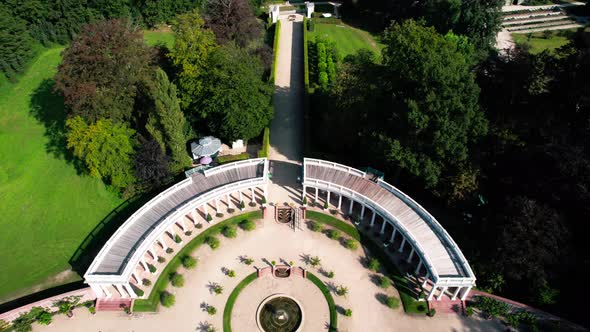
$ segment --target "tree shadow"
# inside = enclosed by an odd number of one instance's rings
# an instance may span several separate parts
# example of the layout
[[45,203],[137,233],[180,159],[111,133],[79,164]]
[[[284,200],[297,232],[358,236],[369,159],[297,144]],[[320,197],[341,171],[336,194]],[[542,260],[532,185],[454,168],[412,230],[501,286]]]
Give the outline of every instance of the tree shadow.
[[44,79],[41,83],[34,91],[31,96],[30,103],[30,113],[34,118],[45,126],[45,136],[48,140],[45,146],[47,152],[57,158],[61,159],[74,166],[78,174],[84,173],[85,169],[83,163],[78,159],[74,157],[71,151],[67,148],[65,123],[66,119],[66,113],[63,98],[54,92],[55,81],[52,79]]

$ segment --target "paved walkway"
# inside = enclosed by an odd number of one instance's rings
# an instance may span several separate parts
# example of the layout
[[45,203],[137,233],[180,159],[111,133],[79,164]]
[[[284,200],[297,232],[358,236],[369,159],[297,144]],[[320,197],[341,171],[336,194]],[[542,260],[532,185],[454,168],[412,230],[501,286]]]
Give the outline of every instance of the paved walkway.
[[277,67],[275,81],[274,108],[275,114],[270,129],[270,141],[271,147],[269,155],[270,163],[270,170],[272,174],[272,182],[269,188],[269,195],[272,201],[280,203],[296,201],[300,199],[300,189],[296,179],[301,173],[301,167],[303,155],[303,101],[304,97],[303,82],[303,29],[302,16],[297,14],[295,22],[289,21],[285,17],[281,17],[281,27]]
[[[336,272],[333,280],[322,276],[317,269],[310,269],[332,288],[342,284],[350,289],[347,298],[333,295],[337,305],[343,308],[352,308],[353,318],[338,315],[339,330],[347,331],[503,331],[502,325],[496,320],[487,321],[455,315],[438,315],[432,318],[404,314],[402,307],[392,311],[379,301],[383,294],[399,297],[393,286],[386,290],[379,288],[375,281],[375,274],[367,270],[362,264],[364,254],[362,249],[352,252],[324,235],[306,230],[294,232],[286,226],[267,221],[252,232],[239,231],[238,238],[229,240],[220,236],[221,248],[214,251],[207,246],[203,246],[193,254],[199,261],[197,268],[189,271],[178,269],[185,277],[185,286],[179,289],[169,288],[176,296],[176,304],[171,308],[161,308],[159,313],[137,313],[130,317],[121,312],[101,312],[92,317],[85,308],[75,310],[75,316],[70,319],[63,315],[57,315],[50,326],[34,325],[34,331],[102,332],[131,331],[198,331],[209,322],[221,331],[223,309],[230,293],[243,278],[254,271],[254,266],[262,267],[268,265],[262,260],[293,261],[301,266],[308,256],[320,256],[322,268]],[[206,304],[217,307],[217,315],[209,316],[201,307]],[[222,295],[215,295],[209,287],[215,283],[221,284],[224,288]],[[256,260],[251,267],[239,261],[245,254]],[[236,270],[236,278],[227,277],[223,272],[225,268]],[[248,332],[256,330],[242,329],[237,324],[234,330]],[[295,297],[306,296],[294,291]],[[304,331],[319,331],[314,329],[304,329]],[[267,293],[275,293],[270,288]]]

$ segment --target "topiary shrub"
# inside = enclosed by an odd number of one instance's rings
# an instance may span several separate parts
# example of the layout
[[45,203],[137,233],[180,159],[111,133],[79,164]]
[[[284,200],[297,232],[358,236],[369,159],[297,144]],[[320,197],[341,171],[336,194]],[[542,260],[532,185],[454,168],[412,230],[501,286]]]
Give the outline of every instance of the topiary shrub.
[[184,234],[187,236],[191,236],[192,235],[192,231],[186,231]]
[[390,287],[392,283],[390,279],[389,278],[385,276],[381,276],[379,282],[380,287],[385,289]]
[[326,275],[327,277],[331,279],[332,278],[334,278],[335,273],[333,271],[329,271]]
[[155,273],[157,270],[157,268],[153,265],[148,263],[147,266],[148,264],[148,269],[151,273]]
[[329,229],[326,233],[330,239],[337,240],[340,238],[340,232],[334,229]]
[[255,261],[251,258],[245,258],[243,262],[247,265],[250,265]]
[[347,309],[344,311],[344,315],[347,317],[351,317],[352,315],[352,311],[351,309]]
[[196,223],[198,224],[195,224],[195,227],[196,229],[200,229],[204,226],[200,223]]
[[228,208],[227,211],[229,214],[233,214],[235,211],[235,209],[233,208]]
[[428,311],[427,316],[432,317],[434,317],[436,314],[436,309],[432,308]]
[[37,315],[36,319],[39,324],[44,325],[49,325],[52,321],[52,319],[53,315],[49,312],[45,310],[44,310]]
[[358,249],[358,242],[355,240],[351,238],[348,238],[344,240],[344,246],[349,249],[351,250],[355,250]]
[[217,311],[215,307],[211,306],[207,306],[207,309],[206,310],[209,315],[215,315]]
[[400,303],[399,299],[391,296],[388,296],[385,301],[388,308],[395,309],[399,307]]
[[157,257],[157,262],[160,263],[164,263],[166,260],[164,257],[160,256]]
[[181,260],[183,267],[188,268],[186,269],[191,269],[195,268],[197,264],[197,260],[194,258],[188,255],[186,255],[182,257]]
[[212,221],[212,217],[211,214],[208,213],[206,217],[207,222],[211,222]]
[[220,241],[214,236],[207,236],[205,242],[214,250],[220,247]]
[[177,234],[175,234],[174,239],[174,241],[178,244],[182,242],[182,238]]
[[236,272],[234,270],[230,270],[227,272],[227,276],[231,278],[235,277],[236,276]]
[[151,285],[151,281],[149,279],[145,278],[143,279],[142,280],[142,284],[145,286],[149,286]]
[[171,274],[170,279],[171,285],[175,287],[179,288],[184,286],[184,279],[183,275],[176,272],[175,272]]
[[135,292],[138,297],[142,297],[144,295],[144,291],[141,289],[134,286],[131,287],[133,287],[133,291]]
[[174,249],[170,247],[168,247],[165,252],[168,254],[170,254],[174,252]]
[[223,218],[224,216],[224,214],[219,212],[214,215],[218,218]]
[[235,225],[233,225],[229,224],[231,225],[227,225],[222,229],[222,233],[225,237],[230,238],[235,238],[237,235],[237,229]]
[[308,203],[307,198],[308,197],[304,197],[302,203],[305,207]]
[[325,209],[323,210],[327,210],[329,207],[329,203],[326,201],[324,204],[323,208]]
[[217,284],[213,288],[214,293],[218,295],[222,294],[223,292],[223,288],[222,286]]
[[256,227],[256,223],[251,220],[244,220],[239,223],[240,228],[246,231],[251,231],[255,229]]
[[239,205],[240,209],[240,210],[244,210],[245,208],[245,204],[243,200],[242,200]]
[[380,261],[375,258],[371,258],[368,263],[368,268],[371,270],[376,272],[377,271],[380,269]]
[[315,232],[321,232],[323,229],[322,225],[320,223],[313,221],[309,221],[308,226],[309,224],[309,229]]
[[160,294],[160,301],[161,305],[168,308],[173,306],[175,303],[175,296],[172,294],[166,291],[162,291]]

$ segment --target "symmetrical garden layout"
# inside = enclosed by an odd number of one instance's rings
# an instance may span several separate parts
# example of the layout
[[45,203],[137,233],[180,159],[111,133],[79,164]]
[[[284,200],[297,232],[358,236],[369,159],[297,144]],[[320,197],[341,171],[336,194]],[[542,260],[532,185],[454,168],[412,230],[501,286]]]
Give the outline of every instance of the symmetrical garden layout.
[[[141,208],[124,223],[101,250],[85,275],[85,280],[92,288],[98,298],[144,298],[150,295],[138,296],[131,285],[139,286],[144,273],[158,273],[149,267],[157,258],[157,251],[167,249],[169,241],[179,240],[178,232],[187,230],[186,223],[213,222],[212,214],[222,213],[220,206],[244,208],[244,195],[253,203],[257,202],[256,193],[260,196],[259,202],[264,203],[267,195],[269,161],[265,158],[237,162],[193,173],[186,179],[164,191]],[[427,300],[432,299],[438,289],[437,301],[448,291],[451,297],[465,299],[476,279],[467,261],[452,238],[428,212],[412,199],[391,185],[364,172],[350,167],[327,161],[305,158],[303,165],[303,196],[310,195],[308,188],[315,188],[315,201],[318,202],[320,191],[325,191],[328,204],[338,196],[336,207],[341,210],[345,204],[349,216],[353,216],[357,226],[365,219],[367,210],[371,210],[370,227],[381,224],[379,232],[386,239],[383,245],[387,247],[401,237],[398,252],[409,251],[407,262],[417,264],[414,271],[417,276],[423,271],[425,275],[422,287],[432,283]],[[308,199],[292,203],[296,204],[305,203]]]

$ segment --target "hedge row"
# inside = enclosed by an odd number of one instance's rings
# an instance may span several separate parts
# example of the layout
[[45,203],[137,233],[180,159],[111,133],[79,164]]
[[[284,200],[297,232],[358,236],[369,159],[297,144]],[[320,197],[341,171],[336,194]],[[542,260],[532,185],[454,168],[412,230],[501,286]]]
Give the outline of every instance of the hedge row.
[[306,211],[306,218],[338,229],[347,234],[351,237],[357,240],[371,252],[373,257],[377,258],[381,263],[390,278],[394,283],[399,292],[404,309],[408,313],[426,313],[426,308],[423,302],[419,302],[413,294],[413,288],[408,281],[391,261],[387,254],[383,251],[380,245],[376,243],[369,237],[359,232],[357,228],[334,217],[314,211]]
[[309,94],[309,66],[308,45],[308,19],[304,17],[303,24],[303,49],[304,55],[303,53],[304,63],[304,78],[305,90],[306,94]]
[[268,127],[265,127],[264,130],[263,134],[262,147],[258,152],[258,158],[268,158],[269,154],[270,144],[270,131]]
[[274,39],[273,44],[273,66],[271,76],[271,82],[274,83],[276,74],[277,63],[278,61],[278,56],[280,37],[280,32],[281,24],[280,20],[278,20],[275,25]]
[[249,153],[245,152],[237,155],[229,155],[221,156],[217,157],[217,161],[219,164],[223,164],[236,161],[245,160],[249,159],[250,158]]
[[227,219],[212,226],[202,232],[181,249],[177,253],[170,261],[167,266],[163,269],[154,285],[148,298],[135,300],[133,310],[137,312],[152,312],[157,310],[159,303],[160,293],[166,290],[169,282],[169,275],[180,267],[182,263],[181,257],[188,255],[202,245],[207,237],[219,234],[225,225],[238,225],[242,220],[258,219],[262,217],[261,211],[253,211]]
[[327,286],[318,278],[311,272],[307,271],[307,278],[318,287],[324,296],[327,302],[329,307],[330,321],[329,331],[331,332],[338,331],[337,326],[337,315],[336,306],[333,298]]
[[245,278],[237,285],[229,296],[224,309],[223,316],[223,332],[231,332],[231,313],[235,302],[238,296],[245,287],[253,281],[257,279],[257,272],[254,272]]
[[342,24],[342,20],[337,18],[332,17],[326,18],[321,17],[319,18],[313,18],[314,22],[318,24]]

